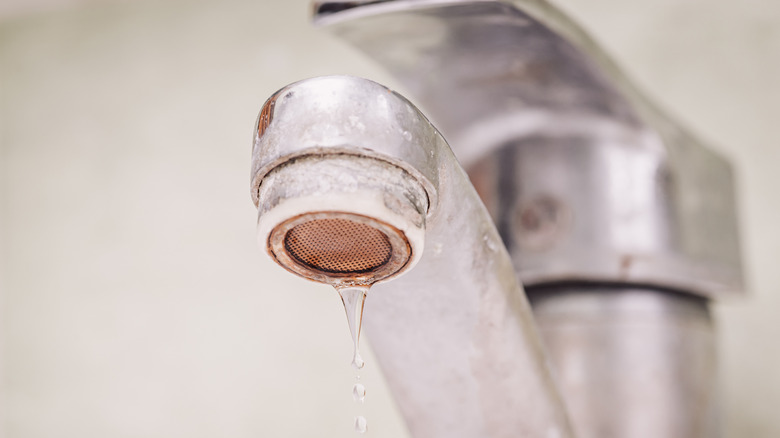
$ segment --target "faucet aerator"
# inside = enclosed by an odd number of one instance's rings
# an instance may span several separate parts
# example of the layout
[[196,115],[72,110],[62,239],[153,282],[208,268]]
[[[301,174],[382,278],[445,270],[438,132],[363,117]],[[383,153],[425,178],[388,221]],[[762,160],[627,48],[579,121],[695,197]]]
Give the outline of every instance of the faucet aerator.
[[389,162],[357,153],[306,154],[291,158],[267,171],[258,188],[258,242],[280,266],[299,276],[336,287],[367,286],[396,277],[409,270],[420,258],[424,244],[425,220],[428,209],[428,195],[420,183],[406,171]]
[[338,281],[358,281],[368,285],[388,277],[402,270],[411,259],[411,246],[405,235],[395,227],[375,218],[351,213],[330,211],[307,213],[290,219],[277,226],[270,234],[268,250],[278,263],[301,276],[318,281],[325,277]]

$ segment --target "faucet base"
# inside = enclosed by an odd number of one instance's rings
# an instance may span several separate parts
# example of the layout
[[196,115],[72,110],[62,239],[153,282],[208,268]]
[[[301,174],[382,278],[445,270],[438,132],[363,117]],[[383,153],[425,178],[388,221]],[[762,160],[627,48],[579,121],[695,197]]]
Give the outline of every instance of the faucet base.
[[633,287],[577,286],[550,286],[530,289],[528,293],[538,327],[578,438],[712,438],[718,436],[717,405],[716,344],[713,325],[706,299],[697,296]]

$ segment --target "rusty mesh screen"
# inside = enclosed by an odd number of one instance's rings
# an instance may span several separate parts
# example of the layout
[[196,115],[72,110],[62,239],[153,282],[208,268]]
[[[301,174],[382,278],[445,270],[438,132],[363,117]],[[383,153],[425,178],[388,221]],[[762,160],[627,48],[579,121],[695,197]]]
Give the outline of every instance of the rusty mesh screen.
[[287,234],[284,239],[284,246],[288,253],[296,260],[307,267],[330,273],[362,273],[369,272],[380,267],[389,261],[392,253],[392,246],[386,235],[374,227],[346,219],[317,219],[294,226]]

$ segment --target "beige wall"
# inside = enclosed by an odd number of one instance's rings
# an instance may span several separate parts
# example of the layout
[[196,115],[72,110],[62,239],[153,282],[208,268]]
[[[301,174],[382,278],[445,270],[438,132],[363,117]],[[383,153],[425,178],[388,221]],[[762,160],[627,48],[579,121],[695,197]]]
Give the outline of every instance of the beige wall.
[[[0,23],[0,139],[2,332],[3,408],[6,437],[276,437],[345,436],[356,409],[351,399],[350,341],[342,309],[334,291],[286,275],[267,261],[254,244],[254,211],[247,192],[251,128],[260,105],[273,91],[294,80],[323,74],[348,73],[395,85],[387,76],[342,44],[308,27],[308,1],[194,1],[104,3],[12,18]],[[721,303],[716,310],[721,336],[721,360],[727,438],[780,437],[780,340],[780,270],[774,266],[780,257],[780,207],[778,203],[780,147],[780,5],[773,1],[669,0],[634,2],[611,0],[568,0],[559,2],[597,36],[648,92],[733,160],[738,172],[745,259],[752,293],[748,301]],[[406,433],[369,352],[365,377],[369,401],[363,409],[373,437],[404,437]]]

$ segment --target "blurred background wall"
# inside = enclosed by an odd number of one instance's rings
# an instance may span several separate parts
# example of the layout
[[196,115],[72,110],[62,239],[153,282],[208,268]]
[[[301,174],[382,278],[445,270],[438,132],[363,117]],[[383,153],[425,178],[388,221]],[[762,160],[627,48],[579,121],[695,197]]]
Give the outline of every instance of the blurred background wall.
[[[386,74],[346,46],[308,25],[308,0],[176,0],[167,2],[103,0],[3,0],[0,4],[0,243],[2,414],[5,437],[275,437],[347,436],[356,412],[367,415],[371,437],[408,436],[369,352],[363,378],[368,390],[367,404],[358,410],[351,398],[350,339],[340,303],[333,290],[294,278],[272,265],[254,244],[255,211],[249,197],[248,182],[251,129],[260,106],[273,91],[295,80],[323,74],[354,74],[399,88]],[[737,169],[745,260],[751,294],[747,300],[717,303],[725,437],[780,437],[780,268],[780,202],[780,4],[772,0],[654,0],[559,0],[555,2],[595,35],[644,90],[730,159]]]

